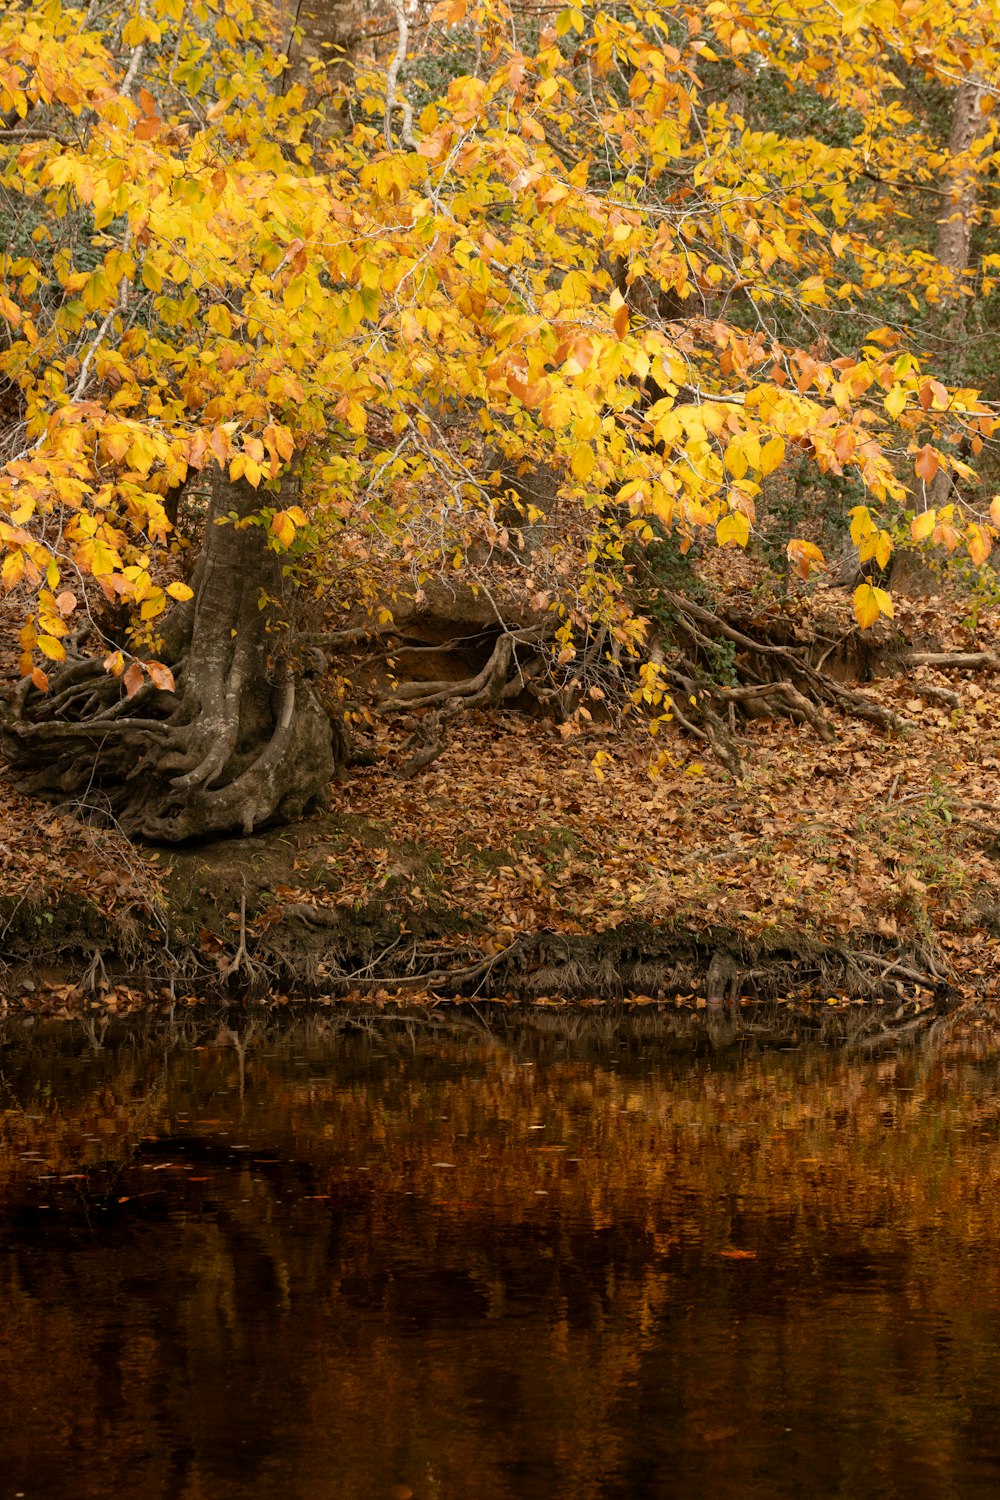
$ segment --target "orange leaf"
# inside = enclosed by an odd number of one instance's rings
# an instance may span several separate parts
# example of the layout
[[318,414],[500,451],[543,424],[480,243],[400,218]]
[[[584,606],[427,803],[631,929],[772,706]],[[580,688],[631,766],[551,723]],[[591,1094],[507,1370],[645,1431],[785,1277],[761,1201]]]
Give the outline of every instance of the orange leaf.
[[992,545],[990,537],[984,529],[977,524],[973,523],[969,527],[967,541],[968,553],[973,564],[978,567],[984,563],[990,554]]
[[225,466],[230,446],[227,434],[217,427],[213,430],[209,439],[209,446],[220,467]]
[[153,684],[160,690],[170,692],[175,692],[175,683],[173,675],[169,668],[160,662],[150,662],[146,664],[146,669]]
[[127,697],[131,699],[143,684],[143,669],[138,663],[133,662],[126,671],[123,678]]
[[822,551],[815,544],[799,539],[791,539],[787,545],[786,551],[789,561],[802,578],[808,578],[813,567],[825,570],[826,566]]
[[287,548],[291,546],[295,537],[295,526],[294,522],[286,511],[276,511],[271,522],[271,530],[282,545]]
[[925,444],[919,451],[914,466],[916,475],[926,483],[930,483],[940,468],[940,461],[938,455],[930,444]]

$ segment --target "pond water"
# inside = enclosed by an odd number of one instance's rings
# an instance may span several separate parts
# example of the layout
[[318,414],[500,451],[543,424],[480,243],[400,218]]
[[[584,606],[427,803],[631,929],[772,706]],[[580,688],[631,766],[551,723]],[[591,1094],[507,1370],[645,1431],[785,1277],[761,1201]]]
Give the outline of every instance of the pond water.
[[1000,1064],[987,1056],[927,1049],[887,1061],[813,1051],[681,1060],[647,1034],[519,1025],[494,1036],[474,1025],[377,1023],[361,1030],[315,1019],[288,1024],[207,1024],[90,1034],[74,1023],[48,1032],[7,1029],[0,1046],[0,1500],[381,1500],[644,1500],[995,1496],[1000,1492]]

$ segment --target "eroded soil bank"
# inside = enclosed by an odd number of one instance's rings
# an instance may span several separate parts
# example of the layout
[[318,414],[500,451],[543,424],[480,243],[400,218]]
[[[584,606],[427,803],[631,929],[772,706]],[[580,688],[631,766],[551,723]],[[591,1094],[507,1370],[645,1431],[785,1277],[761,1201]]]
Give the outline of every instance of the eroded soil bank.
[[[440,852],[409,840],[394,841],[371,819],[331,814],[248,838],[216,841],[185,849],[145,851],[140,868],[117,867],[117,882],[91,891],[85,882],[55,879],[0,896],[6,1010],[66,1016],[225,1003],[252,1008],[290,1001],[343,1006],[355,1013],[387,1005],[401,1018],[450,1000],[478,1007],[606,1007],[609,1013],[641,1007],[669,1018],[669,1029],[684,1046],[719,1045],[752,1035],[769,1041],[816,1035],[829,1040],[906,1035],[954,1009],[961,992],[936,961],[934,945],[916,939],[891,945],[876,933],[834,942],[787,924],[754,932],[728,921],[659,920],[609,904],[607,925],[596,919],[589,931],[555,911],[551,925],[497,925],[486,900],[479,914],[452,899],[435,878]],[[392,873],[370,884],[368,898],[344,893],[344,870],[357,871],[361,850],[377,856]],[[46,817],[71,871],[70,847],[102,837],[74,822]]]
[[[171,848],[142,846],[20,795],[7,781],[0,788],[0,981],[6,1009],[69,1014],[210,1002],[429,1006],[456,1001],[545,1007],[631,1004],[726,1021],[730,1034],[777,1030],[844,1035],[850,1030],[915,1029],[958,1008],[992,1015],[1000,998],[1000,798],[1000,679],[989,663],[981,670],[901,669],[890,651],[867,691],[907,727],[896,732],[836,715],[825,740],[809,726],[760,719],[746,732],[743,771],[731,775],[671,725],[655,740],[594,723],[584,734],[520,713],[468,715],[451,728],[443,754],[414,781],[399,775],[406,732],[375,726],[371,762],[334,783],[329,813],[251,836]],[[999,607],[976,628],[942,635],[941,612],[908,622],[910,636],[968,650],[1000,624]],[[650,779],[650,745],[662,754],[659,775]]]

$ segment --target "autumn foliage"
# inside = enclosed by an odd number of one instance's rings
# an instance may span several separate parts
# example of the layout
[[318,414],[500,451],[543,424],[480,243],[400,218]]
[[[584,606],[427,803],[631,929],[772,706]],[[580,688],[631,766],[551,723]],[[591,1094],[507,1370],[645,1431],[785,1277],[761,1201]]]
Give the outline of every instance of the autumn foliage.
[[[174,671],[160,631],[170,602],[190,607],[193,587],[170,571],[171,496],[204,494],[213,472],[257,499],[211,521],[254,529],[281,563],[337,589],[345,620],[384,605],[401,579],[447,574],[502,597],[517,588],[551,619],[551,660],[570,664],[584,636],[632,668],[630,695],[652,713],[670,713],[672,692],[629,588],[634,558],[654,540],[746,547],[759,533],[768,483],[800,458],[856,487],[847,523],[863,574],[853,608],[863,628],[893,613],[882,575],[901,540],[934,543],[984,563],[1000,521],[1000,502],[976,487],[974,466],[996,427],[995,407],[974,384],[940,378],[935,318],[991,291],[1000,255],[979,254],[976,270],[950,267],[932,252],[936,223],[990,217],[981,188],[996,158],[996,38],[989,5],[968,0],[872,0],[839,9],[809,1],[509,8],[502,0],[445,0],[430,13],[390,12],[392,66],[360,27],[350,85],[315,68],[310,90],[291,80],[286,56],[297,35],[245,0],[129,0],[95,12],[52,1],[8,7],[0,21],[0,177],[8,226],[0,262],[1,584],[22,605],[21,671],[41,698],[85,637],[128,696],[173,693]],[[971,78],[978,89],[975,143],[957,158],[911,101],[924,89],[946,108]],[[550,511],[511,500],[491,465],[549,464],[559,480]],[[100,641],[100,597],[135,611],[128,647]],[[803,578],[825,565],[819,545],[793,533],[783,538],[790,569]],[[935,206],[920,224],[911,210],[923,192]],[[748,109],[748,89],[778,101]]]

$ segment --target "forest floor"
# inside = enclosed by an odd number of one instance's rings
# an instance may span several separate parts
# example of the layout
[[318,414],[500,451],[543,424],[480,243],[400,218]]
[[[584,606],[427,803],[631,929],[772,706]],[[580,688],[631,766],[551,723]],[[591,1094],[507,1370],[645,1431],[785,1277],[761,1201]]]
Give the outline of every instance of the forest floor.
[[[620,1000],[730,1015],[789,1004],[824,1027],[861,1004],[903,1027],[957,1005],[988,1008],[1000,994],[1000,675],[913,669],[897,674],[887,650],[882,671],[863,689],[914,726],[903,736],[839,717],[833,743],[787,721],[757,720],[745,734],[743,775],[731,776],[671,725],[654,742],[640,724],[625,732],[600,724],[573,738],[551,721],[514,714],[473,714],[455,724],[443,755],[414,781],[396,776],[403,735],[379,727],[376,765],[351,771],[333,786],[331,810],[294,826],[177,850],[143,848],[27,798],[4,780],[0,797],[0,955],[6,967],[6,1005],[53,1014],[179,1004],[214,995],[422,1002],[459,998],[557,1003]],[[1000,608],[981,607],[974,621],[952,596],[899,602],[896,623],[907,639],[940,649],[993,650],[1000,633]],[[796,605],[811,628],[849,632],[848,598],[832,591]],[[670,762],[654,780],[649,772],[651,750],[668,752]],[[591,764],[598,749],[609,755],[599,780]],[[958,695],[944,706],[935,688]]]

